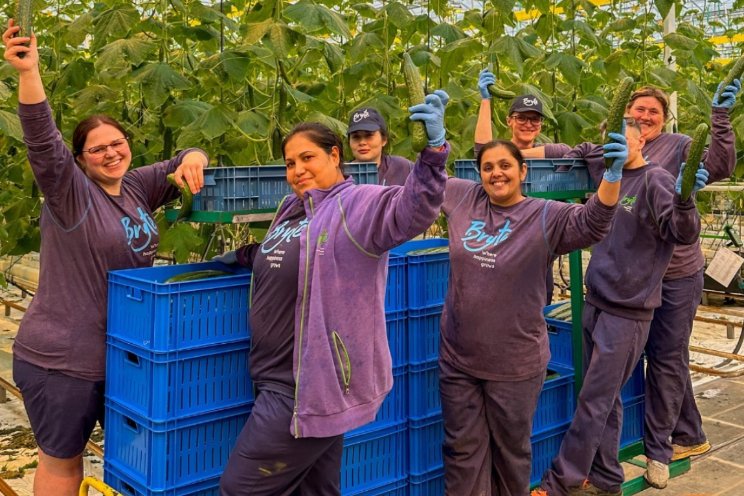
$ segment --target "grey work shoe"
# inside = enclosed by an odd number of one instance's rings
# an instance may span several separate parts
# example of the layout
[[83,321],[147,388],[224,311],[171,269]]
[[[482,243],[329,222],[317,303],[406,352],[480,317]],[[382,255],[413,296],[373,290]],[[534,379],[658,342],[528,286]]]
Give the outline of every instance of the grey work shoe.
[[644,477],[651,486],[658,489],[663,489],[667,486],[669,478],[669,468],[667,464],[654,460],[648,459],[646,472],[644,473]]
[[579,487],[569,489],[568,496],[622,496],[623,494],[622,490],[615,492],[604,490],[597,487],[592,484],[586,479],[583,484]]
[[707,441],[702,443],[689,446],[685,446],[676,444],[672,444],[673,452],[671,459],[673,461],[684,459],[693,456],[701,455],[711,450],[711,444]]

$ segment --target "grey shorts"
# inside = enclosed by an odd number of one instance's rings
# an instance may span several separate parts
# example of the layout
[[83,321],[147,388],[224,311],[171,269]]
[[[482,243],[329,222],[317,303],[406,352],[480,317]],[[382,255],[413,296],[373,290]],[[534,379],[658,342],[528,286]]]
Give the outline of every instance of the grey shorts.
[[13,378],[22,394],[26,411],[39,448],[47,455],[57,458],[72,458],[82,453],[97,421],[104,427],[104,381],[91,381],[65,375],[59,371],[46,369],[15,358],[13,362]]

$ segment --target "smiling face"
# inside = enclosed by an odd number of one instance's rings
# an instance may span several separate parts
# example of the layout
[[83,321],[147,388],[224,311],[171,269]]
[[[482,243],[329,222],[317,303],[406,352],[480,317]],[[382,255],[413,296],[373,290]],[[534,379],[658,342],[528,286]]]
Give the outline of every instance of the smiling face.
[[512,142],[520,149],[530,148],[534,145],[534,141],[540,133],[542,124],[542,116],[537,112],[531,110],[526,112],[516,112],[511,114],[507,119],[507,124],[510,128],[512,132]]
[[655,96],[641,96],[632,101],[625,114],[637,120],[641,127],[642,134],[646,141],[652,140],[660,135],[663,130],[665,121],[664,110],[661,102]]
[[327,152],[310,139],[306,133],[300,132],[290,137],[286,142],[284,148],[287,181],[297,196],[302,197],[304,192],[314,189],[326,189],[344,180],[340,165],[340,151],[337,146],[333,146],[330,152]]
[[387,140],[379,130],[373,131],[363,131],[361,130],[350,133],[349,138],[350,147],[355,160],[362,162],[373,162],[379,165],[381,160],[383,148],[386,144]]
[[481,157],[480,172],[482,184],[492,204],[504,207],[516,204],[524,199],[521,189],[521,183],[526,179],[527,168],[524,163],[520,164],[517,158],[503,145],[498,145],[484,151]]
[[76,157],[81,167],[89,178],[108,191],[117,192],[122,179],[130,166],[132,157],[130,148],[126,137],[121,130],[109,124],[101,124],[88,132],[82,147],[83,151]]

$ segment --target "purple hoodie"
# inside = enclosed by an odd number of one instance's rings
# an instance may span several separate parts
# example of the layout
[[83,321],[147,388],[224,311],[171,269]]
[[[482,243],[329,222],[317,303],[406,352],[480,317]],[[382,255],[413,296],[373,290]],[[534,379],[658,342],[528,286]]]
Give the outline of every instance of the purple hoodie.
[[[436,220],[443,200],[447,177],[445,167],[450,147],[440,152],[427,147],[420,155],[404,186],[355,185],[351,178],[328,189],[309,190],[301,199],[294,195],[287,197],[280,207],[272,224],[282,221],[299,201],[303,203],[309,224],[300,239],[300,266],[296,307],[293,368],[295,378],[294,413],[290,431],[296,437],[327,437],[339,435],[373,420],[380,405],[392,387],[392,363],[386,333],[384,306],[387,272],[388,250],[420,234]],[[244,250],[238,250],[238,262],[243,265],[251,264]]]

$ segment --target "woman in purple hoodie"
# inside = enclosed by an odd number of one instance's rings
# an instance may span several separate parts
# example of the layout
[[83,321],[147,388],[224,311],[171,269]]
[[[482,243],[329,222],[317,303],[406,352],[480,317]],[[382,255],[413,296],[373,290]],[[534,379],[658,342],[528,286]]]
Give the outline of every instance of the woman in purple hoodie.
[[196,149],[185,150],[170,160],[129,171],[132,155],[126,130],[108,116],[92,116],[80,122],[73,133],[71,153],[55,125],[42,83],[36,37],[14,37],[19,31],[11,19],[3,36],[5,61],[18,72],[18,111],[32,171],[44,198],[40,219],[41,239],[41,264],[38,290],[21,323],[13,348],[13,377],[23,395],[24,403],[39,449],[39,461],[34,480],[34,495],[74,496],[78,494],[83,475],[82,453],[97,421],[103,426],[106,335],[107,271],[116,269],[151,266],[159,244],[159,235],[152,211],[179,196],[179,190],[166,181],[167,174],[174,173],[178,182],[188,183],[192,191],[198,192],[203,184],[203,170],[208,161],[205,153]]
[[519,149],[509,141],[497,140],[483,145],[477,157],[481,183],[453,178],[448,179],[443,210],[448,219],[451,271],[441,324],[440,359],[440,387],[445,435],[443,452],[445,467],[445,491],[449,496],[492,494],[522,496],[528,494],[531,465],[530,436],[533,416],[544,379],[549,356],[548,341],[543,313],[546,292],[545,277],[554,256],[592,245],[602,239],[609,230],[616,208],[625,154],[624,149],[609,151],[607,157],[621,157],[606,173],[597,193],[584,206],[525,197],[521,189],[528,170]]
[[226,496],[245,495],[340,494],[340,468],[344,433],[371,421],[392,386],[392,363],[386,336],[384,305],[388,250],[423,232],[436,219],[443,199],[446,180],[445,164],[449,151],[442,120],[447,93],[439,91],[426,97],[426,103],[411,108],[411,120],[424,121],[430,145],[421,152],[405,186],[356,185],[343,175],[343,144],[340,137],[319,123],[304,123],[295,127],[282,143],[288,182],[295,194],[281,202],[265,240],[218,257],[220,261],[248,266],[253,270],[250,312],[252,335],[250,370],[257,393],[256,403],[232,453],[221,481],[221,493]]

